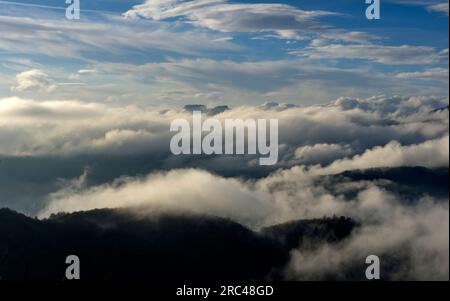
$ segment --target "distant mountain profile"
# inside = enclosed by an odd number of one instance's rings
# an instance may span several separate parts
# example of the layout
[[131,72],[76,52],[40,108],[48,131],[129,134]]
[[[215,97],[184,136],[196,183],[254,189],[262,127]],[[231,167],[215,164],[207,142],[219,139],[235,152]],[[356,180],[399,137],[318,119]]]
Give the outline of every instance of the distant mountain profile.
[[175,280],[280,280],[283,267],[288,263],[290,250],[305,242],[337,242],[346,238],[357,225],[349,218],[328,218],[295,222],[265,228],[260,232],[254,232],[239,224],[226,219],[189,213],[159,212],[151,216],[139,217],[124,209],[105,209],[69,214],[54,215],[46,220],[33,219],[7,209],[0,209],[0,276],[6,280],[64,280],[66,266],[65,259],[68,255],[78,255],[81,263],[81,278],[88,280],[152,280],[156,281]]
[[340,177],[354,181],[377,181],[385,188],[391,191],[402,195],[402,199],[416,198],[425,195],[430,195],[434,197],[448,199],[449,191],[448,180],[449,182],[449,170],[447,167],[431,169],[423,167],[418,166],[414,167],[377,168],[370,169],[346,171],[340,174],[332,176],[336,179]]

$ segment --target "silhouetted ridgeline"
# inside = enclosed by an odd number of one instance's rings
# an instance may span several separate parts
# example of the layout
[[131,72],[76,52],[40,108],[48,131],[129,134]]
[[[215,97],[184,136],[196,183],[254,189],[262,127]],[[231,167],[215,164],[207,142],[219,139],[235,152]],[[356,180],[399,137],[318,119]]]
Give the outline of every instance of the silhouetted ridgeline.
[[299,247],[301,249],[309,249],[318,247],[324,243],[337,243],[349,236],[357,225],[352,219],[344,217],[335,217],[333,218],[329,218],[306,220],[293,221],[279,225],[263,228],[261,232],[270,238],[281,243],[284,248],[288,250]]
[[[432,169],[418,166],[416,167],[375,168],[374,169],[356,170],[346,171],[336,175],[325,176],[320,180],[322,185],[329,188],[331,191],[337,187],[336,183],[345,183],[349,181],[366,181],[377,182],[377,185],[392,193],[399,195],[399,199],[409,203],[416,201],[421,198],[428,195],[439,199],[448,200],[449,194],[449,169],[446,167]],[[346,195],[349,199],[353,199],[360,190],[356,189],[353,194]]]
[[266,228],[260,233],[254,232],[237,223],[222,218],[189,214],[161,212],[147,217],[139,217],[125,210],[114,210],[106,209],[68,214],[59,214],[42,221],[30,218],[7,209],[0,209],[0,276],[4,279],[44,279],[63,280],[66,267],[65,260],[66,256],[76,254],[81,260],[81,279],[160,280],[234,280],[279,279],[283,268],[288,262],[290,249],[297,247],[298,243],[311,242],[337,242],[347,237],[356,225],[352,220],[345,218],[333,218],[293,222]]

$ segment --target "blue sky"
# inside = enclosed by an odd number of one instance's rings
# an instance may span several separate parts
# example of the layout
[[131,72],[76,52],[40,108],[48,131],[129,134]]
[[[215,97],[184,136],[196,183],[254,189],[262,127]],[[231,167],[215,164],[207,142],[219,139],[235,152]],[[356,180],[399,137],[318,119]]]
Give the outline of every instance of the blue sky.
[[207,0],[190,1],[170,0],[128,1],[122,0],[81,0],[81,20],[71,21],[65,19],[64,0],[35,1],[22,0],[18,1],[0,1],[0,99],[9,97],[32,98],[37,100],[72,99],[89,102],[107,102],[120,105],[130,103],[156,107],[178,106],[188,103],[243,105],[275,101],[299,104],[325,103],[342,96],[361,98],[376,95],[448,95],[448,2],[412,0],[381,0],[381,20],[366,20],[365,15],[366,5],[363,0],[318,1],[314,0],[290,1],[275,1],[249,0],[245,1]]

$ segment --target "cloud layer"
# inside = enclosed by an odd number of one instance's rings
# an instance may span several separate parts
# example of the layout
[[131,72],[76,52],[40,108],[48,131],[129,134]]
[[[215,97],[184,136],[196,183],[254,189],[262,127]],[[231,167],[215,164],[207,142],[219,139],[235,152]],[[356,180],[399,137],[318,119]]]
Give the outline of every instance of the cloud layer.
[[[319,159],[311,157],[308,162],[308,148],[312,148],[314,155],[327,157],[326,153],[334,152],[334,159],[350,158],[357,154],[353,161],[371,162],[370,157],[390,156],[394,158],[392,162],[386,161],[388,166],[420,163],[430,167],[445,163],[445,144],[448,134],[448,111],[443,109],[448,106],[448,98],[392,97],[375,97],[367,99],[340,98],[330,105],[302,107],[273,104],[258,107],[241,106],[214,116],[221,120],[228,118],[252,119],[271,118],[279,119],[280,127],[280,151],[283,156],[282,162],[292,165],[300,160],[305,164],[311,164]],[[181,110],[158,110],[144,109],[134,105],[118,106],[95,103],[85,103],[74,101],[36,101],[18,98],[0,99],[0,136],[9,138],[9,143],[0,145],[0,154],[7,156],[77,155],[97,153],[122,154],[165,154],[169,157],[169,141],[171,137],[169,125],[172,120],[182,117],[191,120],[191,113]],[[427,158],[433,150],[437,150],[427,163]],[[424,157],[420,157],[420,149],[424,149]],[[327,147],[332,149],[318,151]]]
[[[422,166],[431,169],[449,166],[448,99],[441,97],[393,97],[377,96],[366,99],[340,98],[328,104],[303,107],[273,102],[258,106],[241,106],[213,115],[217,119],[234,118],[279,118],[280,161],[277,165],[261,174],[256,156],[178,157],[169,153],[170,121],[179,118],[191,118],[190,113],[181,109],[154,110],[133,105],[125,106],[74,101],[38,101],[16,98],[0,99],[0,138],[8,143],[1,144],[0,189],[7,189],[6,204],[16,204],[17,209],[44,217],[63,211],[69,212],[99,208],[136,207],[135,214],[146,214],[156,207],[170,208],[230,218],[255,229],[292,220],[338,215],[349,216],[361,223],[361,227],[347,240],[338,245],[325,245],[314,251],[300,249],[292,252],[290,264],[285,268],[285,279],[325,279],[361,257],[374,253],[386,258],[399,258],[408,264],[388,272],[391,279],[448,279],[448,199],[433,194],[415,193],[395,181],[354,179],[343,177],[341,173],[354,170]],[[32,167],[40,163],[45,164],[45,170],[39,170],[39,185],[33,179]],[[140,167],[131,172],[115,167],[120,162],[131,167],[136,161]],[[60,167],[58,162],[73,162],[77,168],[71,171],[68,164]],[[33,202],[20,200],[25,194],[34,198]],[[15,177],[7,176],[8,170],[14,170]],[[323,258],[331,258],[326,265],[322,265]],[[100,161],[104,157],[111,157],[111,161]],[[76,174],[82,167],[85,172]],[[26,173],[20,176],[20,169]]]
[[301,10],[289,5],[273,3],[272,4],[250,3],[233,3],[223,0],[205,0],[195,1],[173,0],[162,0],[154,1],[152,0],[136,6],[124,14],[127,18],[143,17],[158,20],[180,17],[184,18],[193,25],[207,28],[213,30],[224,32],[273,32],[278,34],[282,37],[295,37],[297,32],[311,32],[318,31],[326,27],[317,20],[317,18],[336,14],[334,13],[316,10],[312,11]]

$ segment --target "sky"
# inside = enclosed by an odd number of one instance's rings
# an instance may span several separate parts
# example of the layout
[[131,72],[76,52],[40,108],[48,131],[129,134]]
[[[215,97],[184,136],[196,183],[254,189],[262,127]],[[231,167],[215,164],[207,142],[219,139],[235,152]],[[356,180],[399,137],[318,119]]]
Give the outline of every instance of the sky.
[[368,20],[365,16],[366,5],[363,0],[313,1],[244,1],[208,0],[190,1],[168,0],[133,1],[115,0],[81,0],[81,20],[65,20],[65,4],[63,0],[24,1],[0,1],[0,98],[17,97],[41,100],[75,100],[119,105],[134,104],[146,107],[170,108],[192,103],[211,105],[255,105],[270,101],[300,105],[323,104],[341,97],[369,97],[375,95],[425,95],[448,96],[448,2],[438,1],[381,0],[381,20]]

